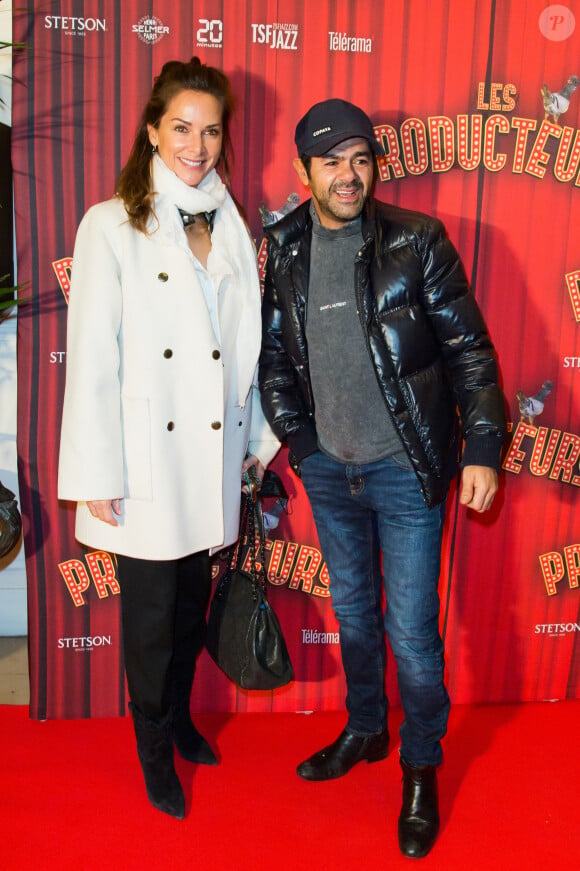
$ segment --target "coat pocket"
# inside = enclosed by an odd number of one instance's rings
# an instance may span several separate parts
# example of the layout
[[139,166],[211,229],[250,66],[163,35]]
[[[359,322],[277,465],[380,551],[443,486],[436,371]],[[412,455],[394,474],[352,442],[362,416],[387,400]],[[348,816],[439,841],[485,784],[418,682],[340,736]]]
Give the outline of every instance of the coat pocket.
[[127,497],[139,500],[152,500],[151,430],[150,413],[150,407],[148,398],[137,398],[124,395],[122,399],[122,413],[125,491]]

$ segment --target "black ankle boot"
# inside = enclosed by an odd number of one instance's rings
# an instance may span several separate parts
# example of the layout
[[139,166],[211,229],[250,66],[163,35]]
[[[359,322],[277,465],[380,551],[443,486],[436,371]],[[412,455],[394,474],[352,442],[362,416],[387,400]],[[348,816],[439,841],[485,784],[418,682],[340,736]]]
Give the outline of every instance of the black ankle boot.
[[386,727],[383,732],[365,737],[356,736],[344,730],[334,742],[316,753],[300,764],[297,768],[297,774],[307,780],[320,781],[337,778],[346,774],[357,763],[363,761],[370,763],[379,761],[387,757],[389,744],[389,735]]
[[172,737],[178,752],[183,759],[197,764],[216,765],[218,761],[212,749],[207,741],[196,728],[191,719],[189,704],[182,703],[176,705],[173,710],[172,727]]
[[185,815],[185,800],[182,788],[174,767],[173,752],[173,744],[170,728],[170,713],[161,720],[154,720],[147,717],[136,707],[130,704],[137,744],[137,751],[144,777],[148,797],[152,805],[159,810],[178,819],[183,819]]
[[398,823],[398,832],[399,846],[402,854],[410,858],[422,858],[431,850],[439,831],[439,820],[437,778],[435,766],[410,767],[401,757],[400,763],[403,773],[403,794],[402,807]]

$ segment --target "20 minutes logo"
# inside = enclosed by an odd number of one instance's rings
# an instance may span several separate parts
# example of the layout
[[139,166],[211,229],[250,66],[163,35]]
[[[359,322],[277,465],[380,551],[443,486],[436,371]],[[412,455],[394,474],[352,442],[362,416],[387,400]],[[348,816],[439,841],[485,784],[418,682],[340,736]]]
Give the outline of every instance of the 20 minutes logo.
[[202,19],[198,20],[200,26],[197,31],[196,36],[198,47],[215,48],[221,48],[223,43],[223,22],[218,19]]

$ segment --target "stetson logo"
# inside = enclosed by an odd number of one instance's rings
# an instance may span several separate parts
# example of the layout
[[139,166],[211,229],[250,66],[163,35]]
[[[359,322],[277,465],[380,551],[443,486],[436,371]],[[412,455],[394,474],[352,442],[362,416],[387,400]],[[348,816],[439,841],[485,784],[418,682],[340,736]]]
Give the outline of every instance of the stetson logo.
[[112,639],[110,635],[100,635],[96,636],[60,637],[57,642],[57,647],[60,649],[91,650],[97,647],[108,647],[112,646]]

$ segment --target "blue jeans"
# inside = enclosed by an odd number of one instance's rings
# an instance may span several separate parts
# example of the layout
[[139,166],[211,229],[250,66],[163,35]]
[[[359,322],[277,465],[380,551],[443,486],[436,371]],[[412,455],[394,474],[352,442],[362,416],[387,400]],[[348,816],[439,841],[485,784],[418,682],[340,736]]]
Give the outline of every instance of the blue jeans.
[[[442,757],[441,740],[446,731],[450,702],[444,683],[444,651],[439,629],[439,603],[438,586],[445,505],[427,509],[415,473],[393,458],[361,466],[342,464],[317,451],[302,462],[302,480],[311,504],[322,552],[329,569],[333,608],[339,625],[341,652],[347,688],[348,731],[361,737],[377,733],[385,729],[388,707],[384,684],[386,654],[385,630],[397,664],[397,677],[404,717],[400,731],[401,755],[410,766],[439,765]],[[383,573],[386,605],[384,617],[382,603]]]

